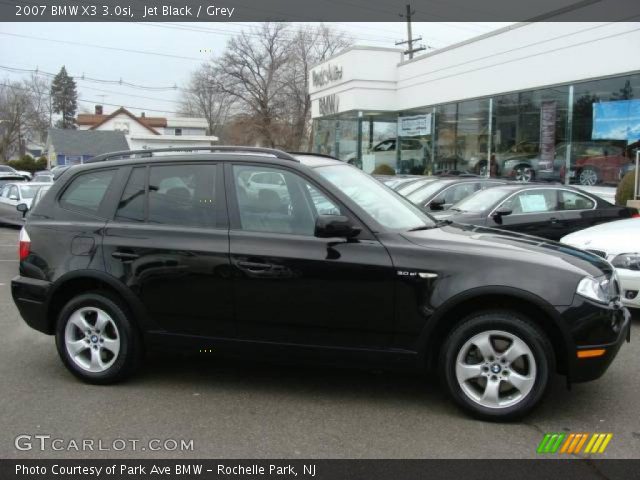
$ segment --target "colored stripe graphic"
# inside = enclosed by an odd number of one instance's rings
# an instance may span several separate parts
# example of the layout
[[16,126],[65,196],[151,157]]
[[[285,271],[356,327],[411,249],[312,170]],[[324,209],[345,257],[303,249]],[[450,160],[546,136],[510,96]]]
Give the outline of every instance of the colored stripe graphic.
[[546,434],[541,442],[538,446],[537,453],[556,453],[566,435],[567,434],[560,434],[554,433],[552,434]]
[[572,433],[568,434],[560,433],[549,433],[545,434],[537,449],[537,453],[542,454],[554,453],[567,454],[579,454],[585,445],[584,453],[591,454],[599,454],[604,453],[613,436],[611,433]]

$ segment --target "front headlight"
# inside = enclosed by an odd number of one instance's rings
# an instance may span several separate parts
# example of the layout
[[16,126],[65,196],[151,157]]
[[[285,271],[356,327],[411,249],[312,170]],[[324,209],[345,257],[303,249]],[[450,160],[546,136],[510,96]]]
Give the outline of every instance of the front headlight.
[[613,258],[611,262],[614,267],[619,268],[640,271],[640,254],[636,253],[627,253],[625,254],[620,254]]
[[603,276],[596,278],[588,276],[583,278],[578,285],[576,293],[587,298],[598,302],[607,304],[611,300],[610,287],[611,279]]

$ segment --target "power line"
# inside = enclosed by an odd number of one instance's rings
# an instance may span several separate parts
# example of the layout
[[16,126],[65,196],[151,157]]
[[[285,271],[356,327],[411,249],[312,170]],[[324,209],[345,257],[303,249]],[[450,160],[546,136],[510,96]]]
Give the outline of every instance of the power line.
[[4,32],[0,32],[1,35],[30,39],[41,41],[53,42],[58,43],[77,46],[94,48],[131,53],[158,56],[163,57],[202,62],[202,58],[189,57],[148,51],[144,51],[99,45],[55,39],[26,35]]
[[[75,80],[86,81],[95,83],[108,84],[124,86],[151,91],[185,90],[175,85],[172,86],[146,86],[133,83],[122,80],[110,80],[94,78],[83,75],[80,76],[76,75],[70,75]],[[20,69],[22,68],[4,66],[0,65],[0,69],[14,72],[33,73],[50,77],[54,77],[57,75],[51,72],[47,72],[37,69]]]
[[[78,99],[77,101],[82,103],[99,104],[116,107],[120,108],[121,107],[129,109],[172,114],[177,115],[181,115],[181,112],[141,107],[128,105],[117,104],[102,102],[96,100],[88,99]],[[20,90],[27,91],[31,91],[30,89],[18,85],[14,85],[2,83],[0,83],[0,86]]]

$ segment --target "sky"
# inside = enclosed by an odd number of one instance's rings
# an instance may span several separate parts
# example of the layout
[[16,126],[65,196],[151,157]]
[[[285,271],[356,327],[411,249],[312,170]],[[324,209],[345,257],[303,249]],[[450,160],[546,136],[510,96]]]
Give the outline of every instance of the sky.
[[[57,74],[63,64],[76,79],[79,95],[79,111],[92,112],[95,104],[104,104],[104,112],[109,113],[122,105],[137,115],[143,111],[149,116],[171,116],[179,107],[180,91],[173,87],[185,87],[190,74],[202,64],[223,52],[227,41],[239,32],[256,24],[226,22],[202,23],[0,23],[0,81],[18,81],[31,75],[26,69]],[[429,52],[505,26],[509,22],[466,23],[462,22],[413,22],[413,37],[421,37]],[[402,22],[372,23],[327,23],[332,29],[345,31],[353,37],[355,44],[395,48],[395,42],[406,39],[406,24]],[[306,24],[310,29],[318,24]],[[123,83],[136,84],[134,88]],[[300,24],[291,23],[292,28]]]

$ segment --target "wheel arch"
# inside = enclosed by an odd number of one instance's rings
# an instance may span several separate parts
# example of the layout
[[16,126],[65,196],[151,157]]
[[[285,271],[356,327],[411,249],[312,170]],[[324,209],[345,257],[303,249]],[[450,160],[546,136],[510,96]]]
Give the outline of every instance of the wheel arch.
[[419,350],[421,363],[432,370],[437,364],[441,348],[447,335],[468,316],[473,313],[491,310],[506,310],[513,311],[522,315],[540,327],[548,337],[552,345],[556,360],[556,366],[559,373],[566,373],[569,365],[569,347],[572,341],[569,333],[563,326],[561,317],[553,307],[543,299],[529,292],[512,287],[494,286],[488,286],[477,288],[461,293],[450,299],[439,307],[436,312],[428,321],[420,337]]
[[141,301],[136,297],[134,293],[113,276],[96,270],[80,270],[67,273],[54,282],[47,299],[47,317],[48,327],[51,332],[55,332],[55,324],[62,308],[75,296],[91,291],[105,291],[122,299],[133,315],[133,322],[141,333],[145,330],[149,323],[148,315]]

